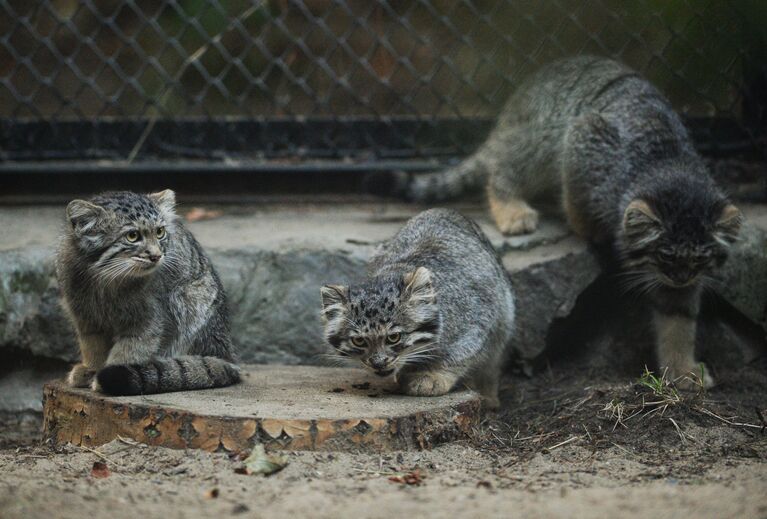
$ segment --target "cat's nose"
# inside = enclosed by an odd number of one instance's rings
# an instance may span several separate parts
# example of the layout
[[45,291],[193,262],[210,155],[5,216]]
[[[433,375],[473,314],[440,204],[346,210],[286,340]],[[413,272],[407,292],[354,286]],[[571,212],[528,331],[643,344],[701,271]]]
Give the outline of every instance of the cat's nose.
[[369,362],[371,366],[374,370],[381,370],[387,367],[388,363],[386,357],[371,357]]
[[690,272],[677,272],[672,276],[672,280],[678,284],[685,284],[689,282],[694,278],[694,274]]
[[156,263],[161,260],[163,256],[160,252],[160,254],[149,254],[148,258],[151,262]]

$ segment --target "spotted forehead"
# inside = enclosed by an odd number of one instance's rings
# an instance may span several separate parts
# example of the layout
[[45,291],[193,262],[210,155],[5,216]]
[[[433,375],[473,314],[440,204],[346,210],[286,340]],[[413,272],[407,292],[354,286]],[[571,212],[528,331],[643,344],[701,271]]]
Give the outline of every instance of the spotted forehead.
[[160,214],[157,208],[151,200],[146,196],[130,192],[117,192],[97,196],[93,198],[92,202],[111,211],[119,217],[132,221],[154,221],[160,219]]
[[350,289],[350,308],[351,318],[362,327],[370,329],[388,324],[394,316],[400,301],[400,286],[393,284],[381,284],[373,286],[354,288]]

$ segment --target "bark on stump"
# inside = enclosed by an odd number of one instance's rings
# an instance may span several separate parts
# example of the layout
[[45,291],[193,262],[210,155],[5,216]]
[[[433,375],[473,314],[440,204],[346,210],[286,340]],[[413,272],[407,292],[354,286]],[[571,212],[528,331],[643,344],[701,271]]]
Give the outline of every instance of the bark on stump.
[[56,444],[68,442],[92,447],[104,444],[118,437],[129,438],[146,444],[174,448],[239,451],[250,449],[257,442],[270,448],[298,450],[367,450],[422,449],[467,435],[479,422],[480,400],[475,393],[464,389],[441,397],[411,397],[395,394],[395,387],[391,381],[380,379],[359,369],[264,365],[244,367],[244,382],[228,388],[130,397],[111,397],[84,389],[74,389],[57,380],[44,386],[44,437]]

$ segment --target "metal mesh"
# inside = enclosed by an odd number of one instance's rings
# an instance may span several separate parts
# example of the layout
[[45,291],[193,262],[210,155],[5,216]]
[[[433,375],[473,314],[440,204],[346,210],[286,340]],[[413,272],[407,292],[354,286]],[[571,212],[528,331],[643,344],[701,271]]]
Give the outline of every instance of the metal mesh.
[[763,47],[740,3],[732,1],[600,0],[583,1],[445,0],[378,1],[362,0],[174,0],[55,0],[47,2],[0,1],[0,168],[21,161],[109,160],[130,163],[190,159],[229,164],[296,164],[325,158],[337,166],[352,164],[375,165],[407,160],[426,165],[467,154],[484,138],[501,106],[516,84],[540,65],[558,57],[582,53],[604,54],[628,63],[658,85],[694,124],[696,133],[713,148],[762,149],[765,114]]

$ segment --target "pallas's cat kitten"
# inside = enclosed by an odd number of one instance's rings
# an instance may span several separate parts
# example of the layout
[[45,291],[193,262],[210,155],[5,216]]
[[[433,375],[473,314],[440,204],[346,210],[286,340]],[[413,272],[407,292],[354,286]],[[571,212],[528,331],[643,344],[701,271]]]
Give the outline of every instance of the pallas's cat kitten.
[[327,285],[321,289],[325,338],[339,359],[356,359],[379,376],[394,375],[404,394],[427,396],[442,395],[462,383],[479,391],[491,408],[498,405],[498,378],[505,351],[514,330],[514,297],[509,278],[490,243],[476,224],[452,210],[432,209],[415,216],[390,240],[382,245],[369,264],[369,276],[360,283],[347,286]]
[[695,148],[682,122],[663,95],[639,74],[619,63],[598,57],[583,56],[554,62],[526,80],[508,102],[487,142],[467,161],[447,172],[417,177],[405,188],[413,199],[446,198],[485,180],[492,215],[501,232],[513,234],[535,230],[539,215],[531,206],[537,199],[559,198],[570,226],[584,238],[599,245],[617,264],[629,286],[647,294],[653,303],[658,366],[687,386],[693,378],[689,374],[701,375],[706,386],[713,382],[707,370],[695,360],[694,349],[701,284],[727,259],[729,246],[736,240],[742,220],[741,213],[716,186]]
[[125,192],[104,193],[89,200],[73,200],[67,207],[67,226],[58,251],[57,272],[65,310],[74,326],[83,361],[73,367],[68,377],[68,384],[120,395],[142,394],[226,386],[240,381],[239,369],[233,362],[233,349],[230,337],[225,294],[217,275],[204,251],[175,213],[175,193],[166,191],[147,195]]

